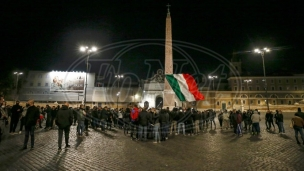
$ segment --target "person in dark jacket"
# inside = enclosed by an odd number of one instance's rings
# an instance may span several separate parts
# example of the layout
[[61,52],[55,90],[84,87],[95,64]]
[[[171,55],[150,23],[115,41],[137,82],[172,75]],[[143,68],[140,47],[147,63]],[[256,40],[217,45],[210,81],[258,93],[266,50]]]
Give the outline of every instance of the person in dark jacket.
[[51,127],[52,115],[51,111],[52,111],[49,105],[46,105],[45,111],[47,116],[46,125],[44,129],[50,129]]
[[163,109],[161,109],[159,119],[159,121],[161,125],[161,141],[165,141],[167,138],[167,129],[169,122],[169,113],[168,115],[167,110]]
[[28,107],[27,112],[24,119],[25,127],[25,135],[24,144],[22,150],[23,150],[27,149],[27,145],[29,137],[30,134],[31,136],[31,149],[35,148],[34,147],[34,134],[35,126],[39,117],[40,113],[38,108],[34,106],[34,100],[30,100],[28,101],[29,109]]
[[72,125],[73,121],[73,114],[72,110],[69,109],[69,103],[66,102],[58,112],[56,118],[56,124],[58,127],[58,149],[60,152],[62,143],[63,130],[65,134],[65,140],[66,148],[70,147],[69,143],[69,139],[70,127]]
[[301,117],[304,121],[304,113],[302,111],[301,113],[301,108],[298,108],[298,109],[297,113],[299,117]]
[[105,131],[106,122],[108,115],[108,109],[106,105],[101,111],[100,115],[100,119],[101,129],[103,131]]
[[[139,114],[138,118],[139,130],[139,140],[144,141],[148,140],[147,139],[147,129],[148,125],[152,124],[152,119],[151,121],[150,114],[146,111],[145,107]],[[144,138],[144,139],[141,138],[145,137]],[[142,135],[143,132],[143,137]]]
[[94,106],[92,112],[92,123],[91,124],[93,129],[96,129],[98,125],[98,113],[97,108],[98,107]]
[[152,143],[160,143],[160,134],[159,130],[160,128],[159,115],[159,111],[155,111],[157,110],[154,108],[152,110],[152,115],[154,122],[154,142]]
[[14,135],[15,133],[16,128],[22,113],[22,106],[19,105],[19,101],[16,101],[16,104],[12,107],[11,112],[12,112],[10,126],[10,134]]
[[188,108],[185,113],[186,117],[186,125],[185,123],[186,127],[186,130],[188,134],[189,135],[191,135],[192,137],[193,133],[193,125],[194,123],[193,118],[193,114],[191,109],[189,108]]

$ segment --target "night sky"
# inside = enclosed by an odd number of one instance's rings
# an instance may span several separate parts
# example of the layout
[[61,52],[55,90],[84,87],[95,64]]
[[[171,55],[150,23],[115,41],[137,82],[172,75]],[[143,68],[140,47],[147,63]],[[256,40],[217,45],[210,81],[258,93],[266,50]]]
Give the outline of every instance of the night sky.
[[[82,1],[75,0],[71,1],[7,1],[1,3],[1,70],[1,75],[10,73],[15,70],[60,70],[64,71],[69,70],[85,71],[84,54],[79,52],[80,45],[94,45],[101,49],[90,57],[91,71],[105,77],[111,77],[115,74],[135,75],[140,79],[145,79],[152,76],[160,67],[159,61],[163,62],[165,50],[164,46],[165,30],[165,23],[168,1],[171,5],[173,45],[188,45],[195,48],[176,48],[173,53],[174,59],[181,59],[175,72],[186,72],[191,73],[196,72],[192,65],[195,64],[201,74],[208,74],[214,72],[223,62],[216,59],[205,52],[210,50],[230,61],[233,52],[243,52],[252,50],[257,47],[281,47],[277,50],[265,55],[265,61],[267,74],[275,73],[279,70],[283,70],[300,73],[304,73],[303,60],[303,24],[304,18],[303,7],[300,3],[276,1],[186,1],[182,0],[176,1],[145,0],[137,1],[110,0]],[[238,53],[237,57],[242,60],[244,68],[252,74],[262,75],[262,59],[258,54],[248,53]],[[187,60],[192,67],[180,67]],[[106,67],[113,64],[112,72]],[[203,52],[198,50],[205,48]]]

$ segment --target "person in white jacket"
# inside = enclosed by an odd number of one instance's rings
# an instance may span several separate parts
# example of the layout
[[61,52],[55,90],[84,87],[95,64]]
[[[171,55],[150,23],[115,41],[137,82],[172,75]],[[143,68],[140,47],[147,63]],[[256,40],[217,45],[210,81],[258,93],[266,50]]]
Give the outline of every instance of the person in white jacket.
[[224,110],[223,115],[223,128],[227,130],[230,126],[229,116],[229,112],[228,114],[227,110]]
[[259,114],[257,110],[255,110],[251,117],[252,125],[252,135],[260,135],[260,127],[259,123],[261,120],[260,114]]

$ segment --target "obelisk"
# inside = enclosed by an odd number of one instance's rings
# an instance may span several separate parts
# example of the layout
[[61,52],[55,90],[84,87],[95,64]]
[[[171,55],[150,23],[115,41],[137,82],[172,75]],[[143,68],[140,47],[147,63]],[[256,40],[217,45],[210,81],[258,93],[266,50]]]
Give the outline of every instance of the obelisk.
[[[172,45],[172,32],[171,21],[170,10],[170,6],[168,3],[167,8],[168,6],[166,21],[166,30],[165,49],[165,74],[173,74],[173,64]],[[163,108],[165,108],[169,107],[171,111],[172,109],[175,105],[175,95],[167,80],[165,80],[163,96]]]

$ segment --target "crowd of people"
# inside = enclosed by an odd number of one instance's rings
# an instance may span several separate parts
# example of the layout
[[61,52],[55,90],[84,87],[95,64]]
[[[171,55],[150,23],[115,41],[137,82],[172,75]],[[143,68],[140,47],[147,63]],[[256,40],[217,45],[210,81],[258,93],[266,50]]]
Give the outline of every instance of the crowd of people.
[[[232,129],[235,135],[241,137],[244,132],[249,133],[253,136],[261,136],[260,124],[261,118],[259,110],[250,110],[242,112],[238,110],[227,111],[227,110],[216,112],[212,109],[201,111],[196,110],[192,108],[174,108],[171,110],[167,109],[147,108],[143,108],[133,105],[126,108],[114,109],[106,107],[98,107],[94,106],[92,109],[88,106],[81,105],[77,108],[69,107],[69,103],[65,103],[60,106],[52,106],[46,105],[45,107],[35,106],[33,100],[29,100],[24,107],[20,106],[19,101],[11,107],[2,105],[0,117],[5,125],[9,125],[9,133],[13,135],[22,133],[23,127],[25,128],[25,135],[24,144],[22,149],[27,149],[27,143],[31,135],[31,149],[34,149],[34,135],[35,129],[41,129],[45,121],[44,129],[47,131],[55,128],[58,129],[58,150],[62,149],[62,140],[64,132],[66,148],[70,147],[69,142],[70,126],[77,126],[77,136],[82,137],[87,134],[88,129],[100,129],[105,132],[115,127],[119,129],[123,129],[125,135],[130,136],[131,140],[140,141],[148,141],[149,138],[155,143],[168,140],[171,135],[185,135],[192,136],[197,135],[210,129],[212,130],[218,128],[224,130]],[[285,134],[284,124],[283,123],[284,119],[281,109],[275,112],[267,111],[265,117],[266,130],[272,132],[276,131],[275,123],[278,129],[278,133]],[[298,137],[299,132],[304,143],[304,137],[302,128],[304,127],[304,115],[299,107],[299,110],[292,119],[292,126],[295,131],[295,136],[298,144],[300,144]],[[20,125],[19,131],[17,131],[18,121]],[[215,121],[217,118],[219,125]]]

